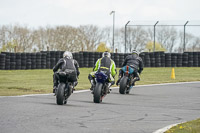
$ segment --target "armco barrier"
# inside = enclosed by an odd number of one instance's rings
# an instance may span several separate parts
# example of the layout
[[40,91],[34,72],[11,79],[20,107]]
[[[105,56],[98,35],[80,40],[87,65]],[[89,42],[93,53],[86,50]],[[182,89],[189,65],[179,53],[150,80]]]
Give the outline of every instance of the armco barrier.
[[[38,69],[52,69],[60,58],[62,58],[64,51],[40,51],[42,52],[32,53],[17,53],[1,52],[0,55],[0,70],[17,70]],[[200,67],[200,52],[193,52],[175,53],[153,52],[144,52],[140,54],[140,56],[143,60],[144,64],[144,67]],[[77,52],[73,53],[73,58],[77,60],[79,64],[80,67],[93,67],[98,59],[102,57],[102,52],[90,52],[85,51],[81,52]],[[111,53],[111,59],[114,60],[117,67],[122,67],[122,64],[128,53]]]

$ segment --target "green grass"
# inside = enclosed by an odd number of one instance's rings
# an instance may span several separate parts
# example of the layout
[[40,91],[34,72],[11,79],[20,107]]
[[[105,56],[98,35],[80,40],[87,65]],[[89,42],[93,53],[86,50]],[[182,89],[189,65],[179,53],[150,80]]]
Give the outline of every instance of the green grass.
[[[46,70],[0,70],[0,96],[11,96],[15,95],[32,94],[50,93],[52,92],[53,82],[53,71],[48,69],[49,70],[45,69]],[[165,83],[176,82],[197,81],[200,81],[200,67],[192,67],[188,68],[175,68],[175,75],[176,79],[171,79],[171,68],[145,68],[142,74],[141,75],[141,81],[137,82],[136,85],[153,84]],[[89,81],[88,80],[88,75],[92,70],[92,68],[80,68],[81,73],[78,80],[79,84],[77,85],[76,90],[89,89],[90,85]],[[116,80],[117,78],[119,76],[116,76]]]
[[200,119],[198,119],[196,120],[190,121],[185,123],[179,124],[178,125],[173,127],[164,133],[200,133]]

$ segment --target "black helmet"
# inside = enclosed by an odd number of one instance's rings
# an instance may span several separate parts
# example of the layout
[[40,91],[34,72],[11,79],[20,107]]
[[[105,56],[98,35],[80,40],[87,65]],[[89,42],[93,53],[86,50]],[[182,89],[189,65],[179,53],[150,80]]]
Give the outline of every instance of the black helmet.
[[107,51],[103,53],[102,56],[102,57],[106,57],[105,56],[110,58],[111,56],[111,54]]

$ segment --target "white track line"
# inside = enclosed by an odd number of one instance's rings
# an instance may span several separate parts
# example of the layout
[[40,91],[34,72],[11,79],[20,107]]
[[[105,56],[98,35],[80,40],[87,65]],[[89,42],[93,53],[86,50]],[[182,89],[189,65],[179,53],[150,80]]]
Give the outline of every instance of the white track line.
[[[200,83],[200,81],[197,81],[193,82],[182,82],[170,83],[156,84],[143,85],[139,85],[133,87],[135,88],[140,87],[144,87],[159,86],[167,85],[180,84],[195,83]],[[53,93],[48,93],[50,94],[32,94],[26,95],[12,96],[0,96],[0,98],[9,97],[21,97],[36,96],[40,96],[53,95]],[[81,90],[75,91],[72,93],[79,93],[91,91],[88,89],[86,90]],[[118,87],[111,87],[111,89],[116,89],[120,87]]]
[[[165,132],[171,128],[179,124],[181,124],[181,123],[176,123],[176,124],[169,125],[161,129],[159,129],[153,132],[153,133],[163,133]],[[182,122],[183,123],[183,122]]]

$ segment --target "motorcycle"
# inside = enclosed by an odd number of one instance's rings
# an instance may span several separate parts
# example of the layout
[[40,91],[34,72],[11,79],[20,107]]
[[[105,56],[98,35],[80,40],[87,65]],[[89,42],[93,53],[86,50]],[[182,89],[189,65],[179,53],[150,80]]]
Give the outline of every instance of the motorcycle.
[[70,73],[72,73],[73,70],[68,70],[64,72],[60,72],[56,73],[58,74],[59,81],[58,79],[59,82],[57,90],[55,93],[56,95],[56,102],[59,106],[60,105],[66,104],[69,97],[73,92],[73,85],[70,81],[69,83],[68,80]]
[[129,93],[131,89],[134,85],[133,80],[135,78],[133,73],[134,71],[134,69],[127,65],[127,66],[122,67],[123,75],[123,76],[120,81],[119,93],[122,94],[129,94]]
[[105,73],[104,71],[98,71],[100,72],[96,72],[95,75],[95,79],[96,83],[93,91],[93,99],[94,103],[101,103],[104,97],[108,94],[109,90],[109,88],[111,85],[111,83],[109,83],[108,78],[108,77]]

